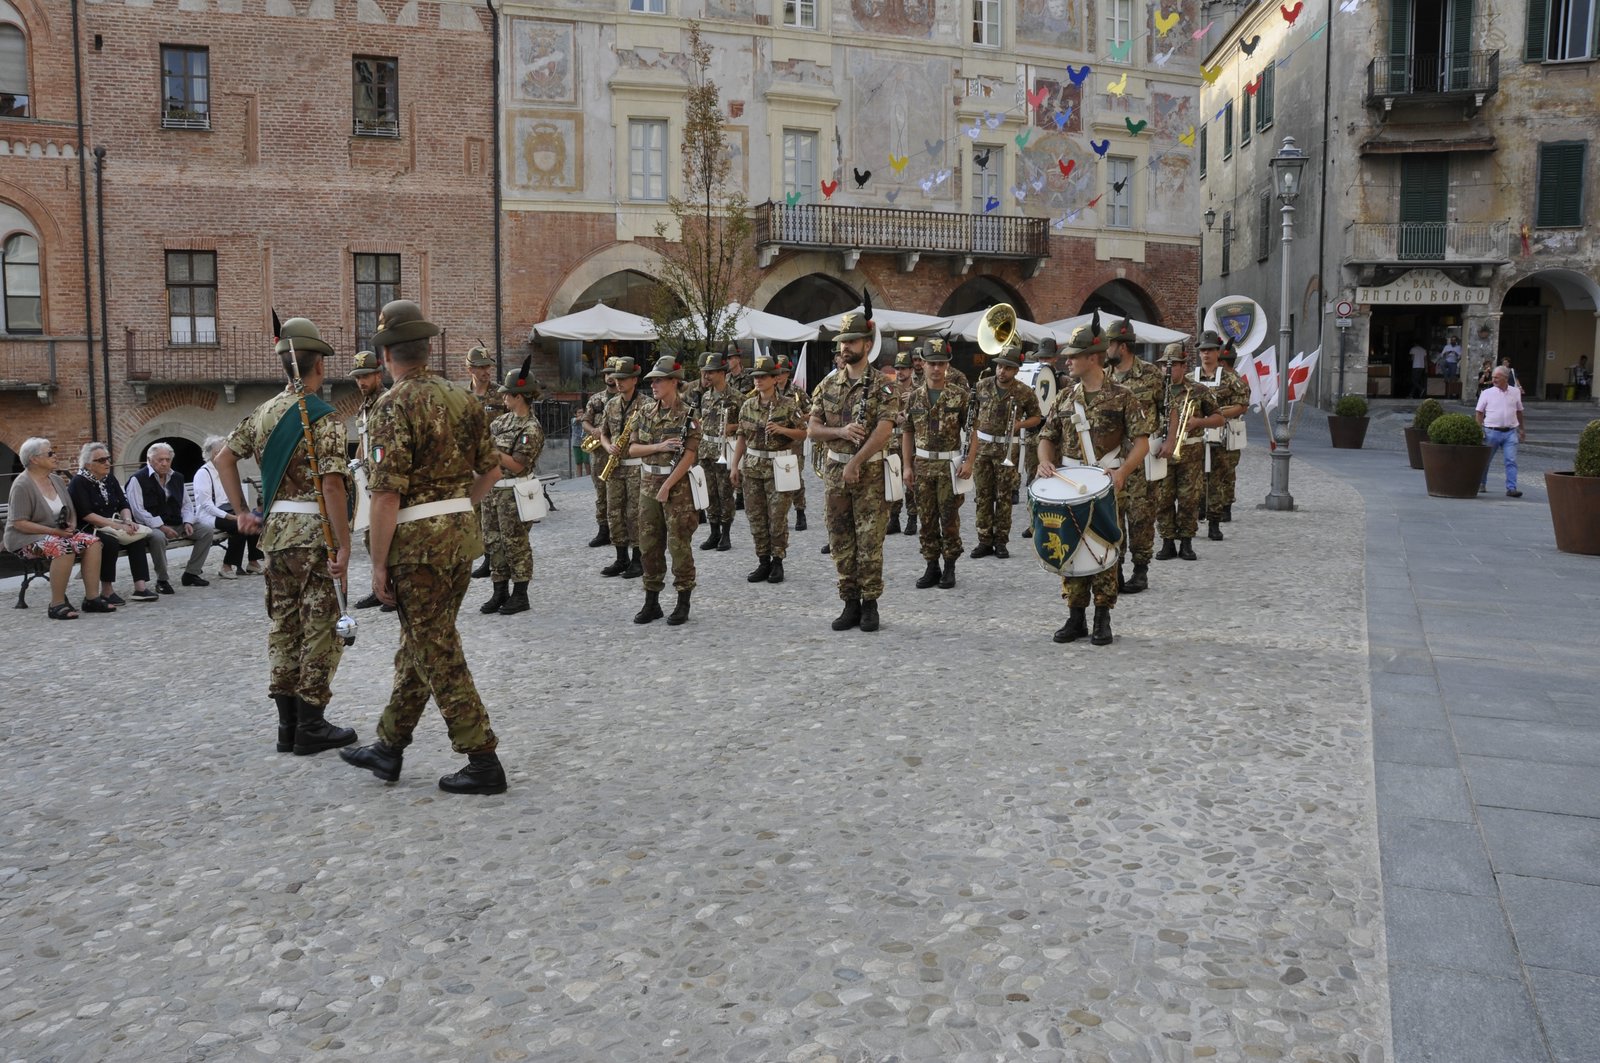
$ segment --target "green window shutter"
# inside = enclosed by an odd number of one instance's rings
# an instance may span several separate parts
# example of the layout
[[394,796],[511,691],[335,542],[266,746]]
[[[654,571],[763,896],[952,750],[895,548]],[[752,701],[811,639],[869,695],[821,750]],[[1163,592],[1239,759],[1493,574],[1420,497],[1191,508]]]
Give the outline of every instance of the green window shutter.
[[1223,124],[1223,140],[1222,157],[1226,159],[1231,158],[1233,151],[1233,116],[1234,106],[1231,100],[1224,106]]
[[1471,73],[1470,61],[1472,46],[1473,0],[1452,0],[1450,7],[1450,38],[1449,89],[1458,90],[1467,88]]
[[1410,91],[1409,79],[1412,21],[1411,0],[1390,0],[1388,43],[1388,92],[1403,93]]
[[1579,227],[1582,223],[1582,194],[1586,145],[1582,143],[1541,144],[1539,160],[1538,197],[1536,208],[1536,225],[1541,228],[1560,227]]
[[1239,139],[1241,146],[1250,143],[1252,136],[1251,109],[1251,97],[1247,90],[1241,95],[1240,106]]
[[1527,0],[1525,47],[1524,60],[1532,62],[1542,62],[1545,57],[1545,48],[1549,0]]
[[1258,91],[1256,105],[1256,128],[1263,131],[1272,125],[1274,114],[1274,91],[1275,63],[1270,63],[1263,72],[1261,87]]
[[1401,172],[1399,254],[1403,260],[1427,260],[1442,259],[1444,255],[1448,200],[1448,155],[1407,155],[1402,157]]
[[1201,178],[1205,178],[1207,171],[1208,139],[1208,125],[1202,125],[1198,132],[1198,146],[1199,174]]

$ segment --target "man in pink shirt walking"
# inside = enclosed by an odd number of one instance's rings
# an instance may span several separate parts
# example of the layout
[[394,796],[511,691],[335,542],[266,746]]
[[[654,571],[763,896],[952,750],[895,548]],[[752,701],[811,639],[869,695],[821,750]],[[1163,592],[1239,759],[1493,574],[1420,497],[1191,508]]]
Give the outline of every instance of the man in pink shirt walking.
[[[1488,444],[1491,448],[1490,465],[1495,449],[1503,452],[1508,497],[1517,498],[1523,493],[1517,488],[1517,447],[1525,437],[1524,410],[1520,388],[1509,387],[1510,371],[1506,366],[1498,366],[1493,373],[1493,386],[1482,391],[1477,399],[1476,420],[1485,430]],[[1479,493],[1487,492],[1487,464],[1484,479],[1480,484]]]

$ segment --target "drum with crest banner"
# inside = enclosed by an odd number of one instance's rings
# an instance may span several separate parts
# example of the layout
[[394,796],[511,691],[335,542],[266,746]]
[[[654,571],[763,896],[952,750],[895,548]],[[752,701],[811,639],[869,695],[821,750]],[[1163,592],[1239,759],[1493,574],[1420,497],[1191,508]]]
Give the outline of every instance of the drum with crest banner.
[[1054,476],[1037,478],[1028,488],[1033,544],[1042,567],[1061,577],[1088,577],[1117,566],[1122,532],[1118,518],[1114,486],[1109,473],[1095,466],[1058,467]]

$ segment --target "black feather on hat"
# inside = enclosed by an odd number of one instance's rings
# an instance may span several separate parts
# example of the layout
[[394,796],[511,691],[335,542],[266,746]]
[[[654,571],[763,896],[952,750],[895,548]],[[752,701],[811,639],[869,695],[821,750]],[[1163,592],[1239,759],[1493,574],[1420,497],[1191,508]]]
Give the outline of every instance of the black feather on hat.
[[1097,308],[1093,314],[1093,318],[1091,324],[1091,335],[1097,339],[1102,336],[1103,330],[1101,325],[1099,312]]
[[527,381],[531,367],[532,354],[531,352],[524,360],[518,372],[516,386],[521,387],[525,385]]
[[281,333],[281,323],[278,313],[274,307],[271,312],[272,314],[272,335],[275,343],[280,337]]
[[869,330],[874,327],[872,301],[871,303],[870,292],[863,286],[862,299],[863,313],[866,320],[866,325]]

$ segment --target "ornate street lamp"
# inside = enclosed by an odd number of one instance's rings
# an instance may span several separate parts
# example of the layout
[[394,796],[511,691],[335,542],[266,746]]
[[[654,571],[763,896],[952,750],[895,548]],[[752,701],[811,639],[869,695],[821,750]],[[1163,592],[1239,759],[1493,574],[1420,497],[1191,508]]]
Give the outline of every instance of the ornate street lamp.
[[1272,434],[1275,445],[1271,455],[1271,487],[1264,504],[1268,510],[1294,510],[1294,503],[1289,491],[1289,472],[1291,431],[1287,393],[1291,338],[1290,313],[1290,246],[1293,240],[1294,203],[1300,191],[1302,174],[1309,157],[1296,147],[1294,137],[1286,137],[1279,151],[1270,161],[1282,215],[1280,296],[1280,320],[1278,350],[1278,396],[1277,415]]

